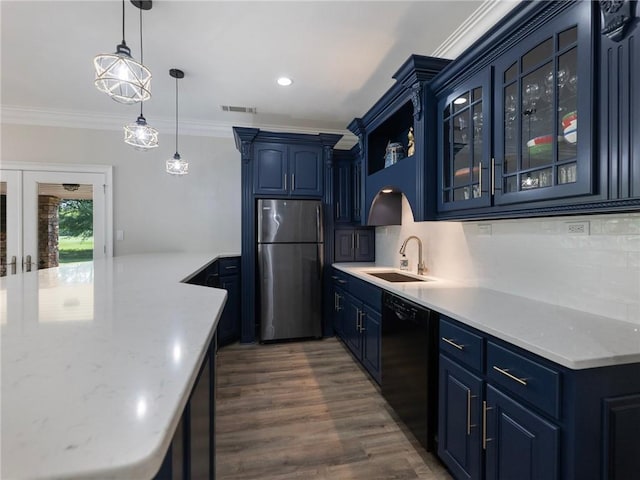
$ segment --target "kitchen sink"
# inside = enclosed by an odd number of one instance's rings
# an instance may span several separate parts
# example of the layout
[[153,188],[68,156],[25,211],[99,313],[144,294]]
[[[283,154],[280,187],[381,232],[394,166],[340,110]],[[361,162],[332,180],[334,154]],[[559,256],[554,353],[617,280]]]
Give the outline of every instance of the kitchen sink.
[[422,282],[429,281],[429,279],[418,278],[413,276],[406,275],[401,273],[393,272],[365,272],[369,275],[391,282]]

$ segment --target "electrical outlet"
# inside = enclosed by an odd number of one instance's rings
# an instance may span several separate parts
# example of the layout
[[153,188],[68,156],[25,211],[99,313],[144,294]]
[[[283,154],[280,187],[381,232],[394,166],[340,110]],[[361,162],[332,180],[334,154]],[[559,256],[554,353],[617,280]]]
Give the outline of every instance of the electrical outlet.
[[492,234],[492,224],[478,224],[478,235],[485,236],[491,236]]
[[124,239],[124,231],[122,230],[117,230],[116,233],[116,240],[119,241],[123,241]]
[[590,221],[582,221],[580,222],[566,222],[565,225],[566,229],[566,233],[570,235],[590,235]]

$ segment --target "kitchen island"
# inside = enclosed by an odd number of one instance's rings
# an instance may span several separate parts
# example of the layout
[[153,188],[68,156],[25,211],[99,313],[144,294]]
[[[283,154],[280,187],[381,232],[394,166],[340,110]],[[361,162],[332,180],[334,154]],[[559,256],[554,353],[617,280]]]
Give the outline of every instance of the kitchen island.
[[0,300],[2,384],[1,478],[152,478],[160,468],[208,350],[227,297],[226,291],[182,283],[215,259],[212,254],[149,254],[117,257],[10,276],[0,279]]

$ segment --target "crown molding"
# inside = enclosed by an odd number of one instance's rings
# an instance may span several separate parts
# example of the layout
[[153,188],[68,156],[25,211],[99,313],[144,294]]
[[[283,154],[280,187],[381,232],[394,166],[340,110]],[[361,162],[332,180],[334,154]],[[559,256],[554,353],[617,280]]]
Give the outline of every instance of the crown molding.
[[486,32],[490,29],[511,10],[520,3],[520,0],[483,0],[480,5],[440,46],[435,49],[431,55],[437,57],[454,59],[470,46]]
[[[93,112],[83,112],[68,110],[57,110],[15,106],[11,105],[2,105],[1,110],[0,123],[5,124],[89,129],[96,130],[121,130],[125,124],[133,122],[135,119],[130,116],[108,114]],[[267,131],[309,134],[316,135],[320,133],[343,135],[335,148],[348,149],[357,143],[357,139],[349,130],[321,129],[291,125],[277,125],[252,121],[249,125],[243,122],[212,122],[180,119],[180,135],[233,138],[232,127],[237,126],[248,126]],[[175,134],[175,120],[166,118],[158,118],[150,121],[150,125],[157,129],[161,134]]]

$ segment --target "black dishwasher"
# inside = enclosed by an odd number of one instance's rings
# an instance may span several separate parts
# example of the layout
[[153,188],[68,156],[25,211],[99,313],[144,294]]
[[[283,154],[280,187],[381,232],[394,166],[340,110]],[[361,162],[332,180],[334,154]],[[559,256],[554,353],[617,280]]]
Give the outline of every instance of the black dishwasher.
[[437,313],[388,292],[383,292],[381,354],[382,394],[396,413],[427,451],[436,451],[437,418],[438,360],[438,324]]

